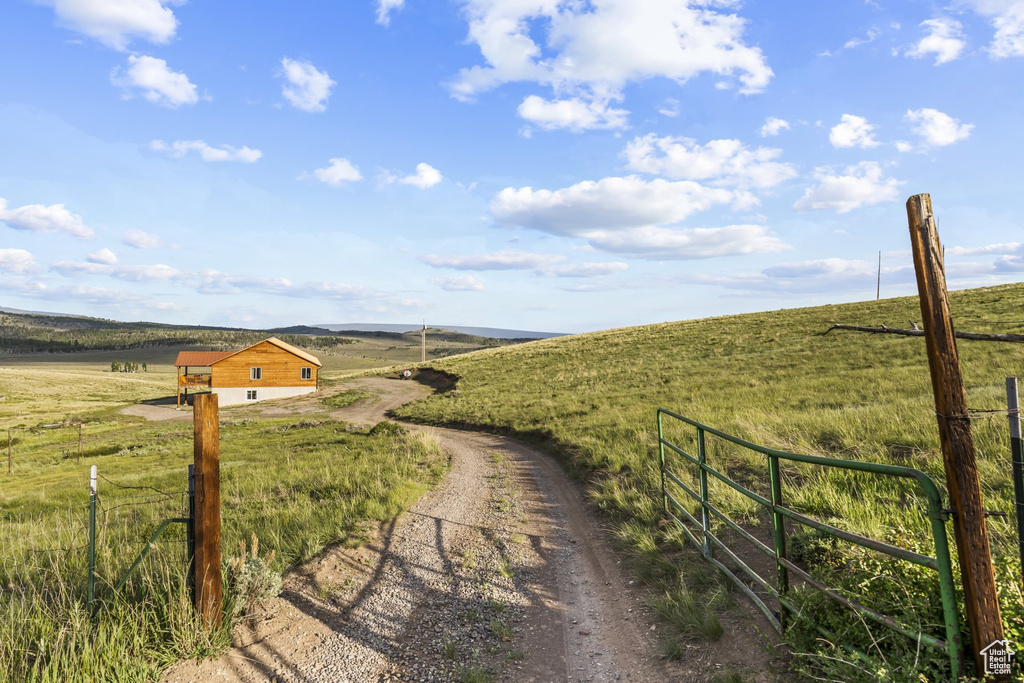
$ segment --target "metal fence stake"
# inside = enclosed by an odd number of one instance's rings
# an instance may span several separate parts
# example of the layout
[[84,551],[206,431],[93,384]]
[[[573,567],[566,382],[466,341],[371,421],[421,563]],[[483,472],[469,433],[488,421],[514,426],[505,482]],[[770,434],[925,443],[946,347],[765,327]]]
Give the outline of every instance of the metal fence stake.
[[1011,439],[1012,467],[1016,506],[1016,515],[1019,552],[1021,559],[1022,582],[1024,582],[1024,442],[1021,435],[1021,423],[1019,403],[1019,397],[1016,377],[1008,377],[1006,380],[1008,411]]
[[700,463],[699,476],[699,490],[701,498],[703,545],[703,556],[709,559],[712,555],[712,548],[710,536],[710,512],[708,507],[709,501],[707,471],[703,468],[707,465],[705,431],[698,428],[697,433],[698,459]]
[[96,519],[97,497],[97,468],[94,464],[90,469],[90,511],[89,534],[88,561],[89,567],[88,578],[87,597],[88,609],[91,617],[95,612],[95,577],[96,555]]

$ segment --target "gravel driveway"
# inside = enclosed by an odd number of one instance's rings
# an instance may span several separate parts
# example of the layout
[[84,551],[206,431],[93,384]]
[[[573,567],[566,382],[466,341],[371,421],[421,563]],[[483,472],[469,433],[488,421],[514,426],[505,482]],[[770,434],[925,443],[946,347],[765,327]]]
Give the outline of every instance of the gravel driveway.
[[[435,437],[450,457],[451,469],[441,484],[390,525],[373,532],[371,542],[358,549],[335,547],[288,575],[282,595],[273,602],[267,619],[236,629],[236,646],[218,659],[175,665],[164,678],[167,683],[210,681],[634,681],[708,680],[706,667],[697,675],[659,657],[655,623],[604,530],[598,527],[575,486],[550,457],[512,440],[492,435],[415,426]],[[359,384],[391,398],[400,384],[418,394],[415,383],[364,377]]]

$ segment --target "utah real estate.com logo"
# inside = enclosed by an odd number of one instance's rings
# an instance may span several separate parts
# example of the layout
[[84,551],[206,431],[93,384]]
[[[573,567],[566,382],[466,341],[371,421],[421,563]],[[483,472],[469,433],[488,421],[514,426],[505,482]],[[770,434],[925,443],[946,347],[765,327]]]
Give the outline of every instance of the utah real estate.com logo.
[[1009,675],[1011,672],[1011,663],[1015,652],[1010,648],[1010,644],[1008,640],[997,640],[979,652],[984,657],[984,674],[989,675]]

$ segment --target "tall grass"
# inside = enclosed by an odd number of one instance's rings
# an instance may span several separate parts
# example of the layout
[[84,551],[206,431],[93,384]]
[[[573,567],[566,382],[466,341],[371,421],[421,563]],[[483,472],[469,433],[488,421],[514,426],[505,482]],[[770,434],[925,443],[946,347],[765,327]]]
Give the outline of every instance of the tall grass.
[[[191,460],[191,434],[188,426],[134,422],[96,414],[84,463],[60,453],[42,433],[34,443],[30,434],[20,445],[21,463],[13,479],[7,478],[0,510],[0,681],[152,681],[173,661],[210,655],[230,643],[230,625],[210,632],[195,620],[185,581],[185,542],[183,525],[172,525],[121,592],[112,589],[163,519],[182,515],[185,465]],[[264,551],[274,551],[274,567],[279,571],[309,559],[333,542],[358,542],[367,526],[388,520],[407,507],[445,470],[437,443],[391,425],[356,432],[342,422],[312,415],[300,420],[223,420],[221,435],[222,540],[226,553],[256,534]],[[92,619],[85,608],[87,565],[87,489],[80,483],[90,464],[97,464],[101,475],[98,550],[98,611]]]
[[[467,425],[511,433],[542,444],[562,456],[568,467],[586,481],[592,500],[622,520],[638,520],[649,531],[626,530],[634,549],[653,539],[665,554],[677,547],[658,526],[661,513],[650,505],[659,495],[654,409],[660,405],[748,440],[790,451],[911,466],[923,470],[941,484],[944,476],[923,339],[841,332],[822,335],[832,322],[906,327],[921,316],[916,299],[907,298],[642,326],[543,341],[436,362],[433,367],[459,376],[456,388],[400,409],[403,417],[431,423]],[[919,500],[906,484],[793,464],[782,466],[786,502],[816,518],[881,540],[896,534],[928,548],[928,527]],[[959,341],[959,347],[970,409],[1005,409],[1004,377],[1024,374],[1024,349],[1020,345]],[[1005,512],[1014,509],[1006,414],[984,414],[973,421],[986,508]],[[1015,332],[1024,312],[1024,284],[951,293],[951,305],[957,328],[974,331]],[[708,462],[755,489],[765,491],[767,472],[763,458],[711,439]],[[995,562],[1006,578],[1019,572],[1012,518],[988,518]],[[710,492],[719,508],[755,529],[766,528],[755,504],[714,481]],[[1003,578],[1002,602],[1008,631],[1014,642],[1024,642],[1024,610]],[[913,680],[914,658],[886,671],[891,680]],[[868,605],[879,590],[869,581],[860,588]],[[692,445],[692,435],[678,430],[671,437]],[[677,458],[669,458],[673,470],[689,471]]]

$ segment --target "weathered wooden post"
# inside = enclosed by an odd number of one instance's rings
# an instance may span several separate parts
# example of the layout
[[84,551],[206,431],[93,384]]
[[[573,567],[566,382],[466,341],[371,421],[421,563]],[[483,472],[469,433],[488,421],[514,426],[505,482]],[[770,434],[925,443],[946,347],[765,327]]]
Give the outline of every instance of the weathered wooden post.
[[[906,204],[924,329],[947,485],[953,512],[953,521],[965,599],[965,609],[972,640],[972,654],[979,676],[985,671],[982,650],[1003,638],[1003,632],[971,428],[949,306],[944,270],[943,254],[928,193],[909,197]],[[1009,681],[1009,675],[995,677],[997,681]]]
[[217,627],[221,624],[222,606],[221,550],[220,533],[219,428],[218,400],[216,393],[194,395],[194,467],[195,489],[195,607],[208,627]]

